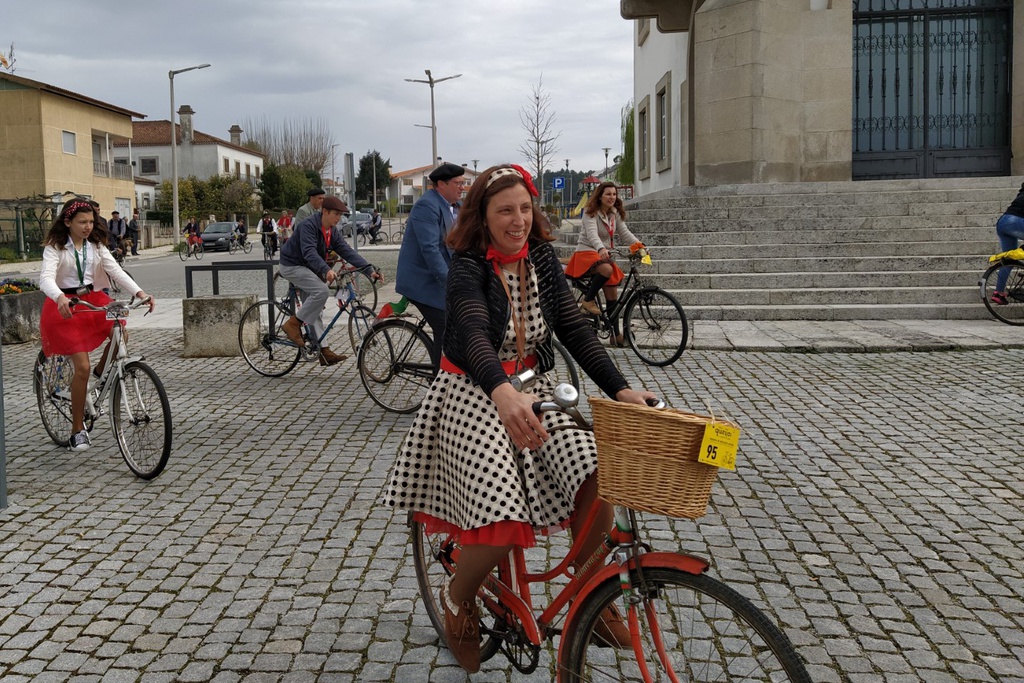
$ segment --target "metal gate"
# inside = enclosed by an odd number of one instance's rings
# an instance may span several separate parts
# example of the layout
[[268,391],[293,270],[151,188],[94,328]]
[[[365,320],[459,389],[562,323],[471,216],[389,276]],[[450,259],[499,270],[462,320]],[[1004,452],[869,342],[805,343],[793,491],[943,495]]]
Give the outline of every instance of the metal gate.
[[1012,0],[853,0],[853,150],[852,173],[854,179],[989,176],[1010,175],[1010,133],[1012,21]]

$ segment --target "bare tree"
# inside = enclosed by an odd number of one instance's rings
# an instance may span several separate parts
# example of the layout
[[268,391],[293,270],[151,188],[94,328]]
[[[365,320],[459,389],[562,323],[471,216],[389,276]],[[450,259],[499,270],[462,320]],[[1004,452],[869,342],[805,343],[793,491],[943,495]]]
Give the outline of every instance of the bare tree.
[[280,166],[296,166],[300,168],[313,170],[322,175],[325,169],[330,163],[334,138],[325,119],[286,120],[279,122],[271,122],[264,116],[257,120],[249,119],[245,121],[246,143],[266,155],[268,162]]
[[544,92],[542,75],[538,81],[537,85],[533,87],[530,102],[522,107],[519,112],[521,124],[527,135],[527,140],[517,148],[526,160],[537,181],[538,189],[543,185],[542,173],[547,164],[559,150],[553,143],[561,136],[561,131],[554,132],[555,114],[551,111],[550,96]]

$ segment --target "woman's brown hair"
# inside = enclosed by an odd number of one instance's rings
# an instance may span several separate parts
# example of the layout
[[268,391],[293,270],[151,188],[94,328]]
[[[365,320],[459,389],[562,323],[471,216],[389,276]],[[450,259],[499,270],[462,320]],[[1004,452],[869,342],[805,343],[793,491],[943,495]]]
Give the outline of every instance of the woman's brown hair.
[[617,211],[621,219],[625,220],[626,214],[622,200],[619,194],[617,185],[614,182],[606,181],[600,184],[590,197],[584,209],[588,216],[594,216],[601,207],[601,198],[606,188],[612,187],[616,189],[616,200],[613,208]]
[[44,246],[48,245],[60,249],[64,249],[68,240],[70,232],[66,221],[70,221],[75,215],[88,211],[93,215],[94,225],[87,241],[106,246],[108,244],[109,236],[103,221],[100,220],[96,210],[91,202],[80,197],[74,197],[66,202],[52,224],[43,242]]
[[[511,165],[497,165],[484,170],[473,183],[460,210],[456,224],[447,237],[447,243],[455,252],[474,251],[485,252],[490,244],[490,236],[485,224],[488,203],[495,194],[519,184],[529,191],[530,187],[518,171],[501,175],[488,185],[488,180],[495,171],[505,168],[511,169]],[[532,223],[528,239],[553,241],[554,237],[550,234],[548,220],[534,201],[532,212]]]

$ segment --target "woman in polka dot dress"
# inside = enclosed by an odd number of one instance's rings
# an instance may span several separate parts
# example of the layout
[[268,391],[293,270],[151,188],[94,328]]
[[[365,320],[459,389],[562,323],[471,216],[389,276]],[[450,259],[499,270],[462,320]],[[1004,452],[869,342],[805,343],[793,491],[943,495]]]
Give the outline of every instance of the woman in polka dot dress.
[[[535,544],[535,533],[583,525],[573,512],[597,499],[596,454],[592,433],[576,430],[549,431],[554,425],[569,424],[572,419],[557,413],[533,414],[532,403],[551,399],[555,381],[543,373],[553,368],[552,334],[556,335],[580,366],[604,392],[618,400],[640,404],[654,394],[630,389],[574,303],[544,219],[531,198],[538,195],[527,172],[515,165],[493,167],[483,172],[470,190],[447,242],[455,253],[449,270],[446,300],[447,321],[441,368],[404,442],[385,489],[388,504],[413,511],[430,532],[445,531],[457,534],[463,550],[455,573],[441,591],[449,647],[466,671],[479,669],[479,638],[475,600],[480,584],[514,545],[529,547]],[[590,555],[612,524],[611,506],[601,502],[601,517],[584,545],[582,558]],[[541,377],[528,394],[515,391],[507,378],[525,366],[537,369]],[[628,643],[628,630],[612,610],[605,619],[606,637],[612,643]]]

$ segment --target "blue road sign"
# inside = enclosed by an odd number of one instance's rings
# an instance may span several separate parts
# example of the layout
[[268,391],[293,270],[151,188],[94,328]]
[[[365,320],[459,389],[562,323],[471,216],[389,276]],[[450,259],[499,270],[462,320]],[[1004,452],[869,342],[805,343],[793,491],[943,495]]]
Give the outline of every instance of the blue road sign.
[[553,189],[563,189],[565,186],[565,178],[561,176],[553,177]]

